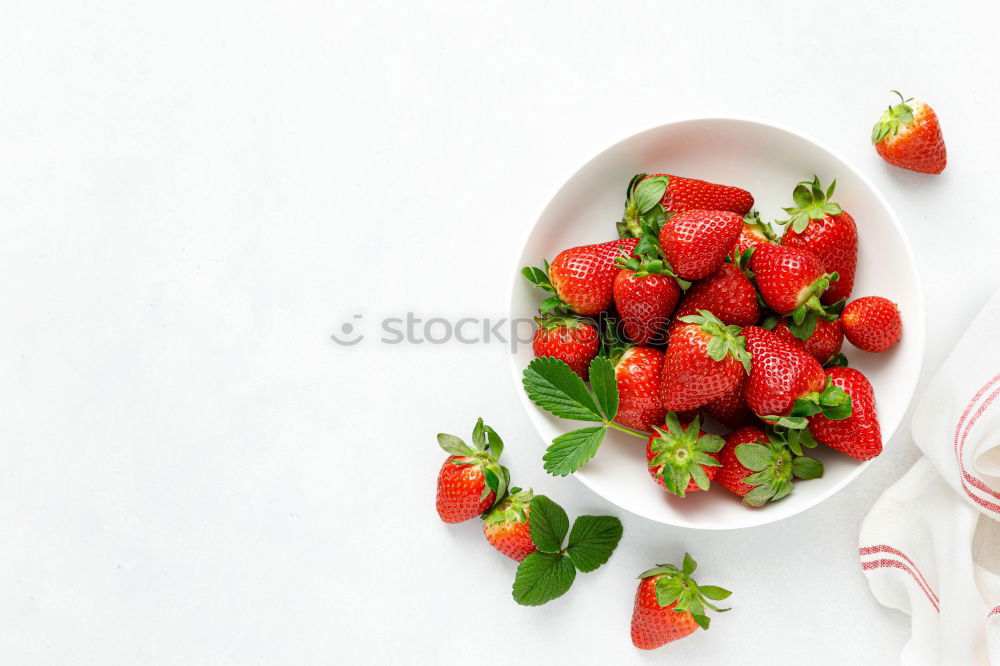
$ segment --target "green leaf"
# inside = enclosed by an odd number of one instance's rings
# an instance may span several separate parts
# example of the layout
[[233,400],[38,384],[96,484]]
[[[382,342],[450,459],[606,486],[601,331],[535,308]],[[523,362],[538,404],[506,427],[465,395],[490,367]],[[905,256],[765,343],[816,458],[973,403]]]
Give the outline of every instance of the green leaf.
[[753,471],[760,471],[769,467],[773,462],[773,455],[770,449],[762,444],[751,442],[748,442],[737,445],[734,451],[739,462],[745,467]]
[[789,330],[798,340],[807,341],[813,334],[817,324],[817,317],[811,312],[803,315],[801,324],[793,320],[789,325]]
[[470,456],[474,453],[471,448],[466,445],[464,441],[458,437],[453,435],[442,433],[438,433],[437,438],[440,447],[446,452],[452,455],[461,456]]
[[826,418],[833,420],[841,420],[849,418],[853,412],[851,401],[849,400],[845,403],[833,406],[824,406],[820,407],[820,410]]
[[482,418],[480,416],[475,425],[472,434],[472,440],[475,447],[480,450],[484,450],[486,443],[484,423]]
[[557,552],[561,550],[566,534],[569,529],[569,520],[565,510],[545,495],[535,495],[529,504],[530,514],[530,535],[537,549],[544,552]]
[[660,202],[667,188],[668,178],[661,176],[657,176],[645,180],[638,184],[634,190],[632,196],[633,201],[639,213],[646,213]]
[[770,500],[774,493],[773,489],[768,485],[759,485],[754,488],[743,497],[743,502],[748,505],[754,507],[761,507]]
[[792,462],[792,472],[797,478],[804,479],[809,479],[822,478],[824,470],[821,462],[807,457],[796,457]]
[[614,419],[617,414],[619,403],[619,398],[614,366],[607,357],[597,356],[590,362],[589,373],[590,383],[597,401],[606,420],[610,421]]
[[543,357],[532,360],[524,371],[522,382],[529,397],[535,404],[553,414],[562,418],[586,421],[603,421],[593,396],[580,377],[573,372],[565,362],[551,357]]
[[813,203],[813,197],[810,188],[802,184],[798,184],[793,191],[793,200],[800,209],[805,208]]
[[[577,568],[583,572],[589,572],[595,570],[608,561],[621,539],[623,532],[621,521],[617,518],[612,516],[592,516],[584,515],[577,518],[574,522],[569,538],[567,553]],[[532,513],[532,522],[534,517]]]
[[707,599],[718,601],[723,600],[732,595],[731,591],[725,589],[717,586],[707,585],[703,585],[698,588]]
[[711,619],[705,615],[701,614],[692,614],[693,618],[700,627],[704,630],[709,630]]
[[539,306],[540,312],[544,314],[548,313],[560,308],[564,305],[563,301],[557,296],[553,296],[543,300]]
[[499,459],[504,449],[503,441],[493,428],[487,425],[485,428],[488,447],[494,459]]
[[572,562],[567,556],[554,553],[535,552],[528,555],[518,566],[513,585],[512,594],[515,601],[519,604],[527,606],[537,606],[559,597],[567,592],[575,580],[576,570]]
[[682,564],[682,570],[685,574],[690,575],[696,570],[697,564],[693,558],[686,552]]
[[587,427],[568,432],[555,438],[543,456],[544,468],[548,473],[558,476],[565,476],[577,470],[594,456],[602,443],[607,430],[607,425]]

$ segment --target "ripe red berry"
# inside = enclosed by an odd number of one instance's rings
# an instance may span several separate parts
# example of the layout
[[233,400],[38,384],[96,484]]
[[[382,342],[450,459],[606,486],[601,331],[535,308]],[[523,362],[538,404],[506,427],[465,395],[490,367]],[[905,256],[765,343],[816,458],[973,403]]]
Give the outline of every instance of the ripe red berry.
[[847,304],[841,316],[841,324],[844,334],[853,345],[865,351],[874,352],[886,351],[898,342],[902,334],[902,320],[897,306],[888,299],[876,296],[870,296],[857,299]]

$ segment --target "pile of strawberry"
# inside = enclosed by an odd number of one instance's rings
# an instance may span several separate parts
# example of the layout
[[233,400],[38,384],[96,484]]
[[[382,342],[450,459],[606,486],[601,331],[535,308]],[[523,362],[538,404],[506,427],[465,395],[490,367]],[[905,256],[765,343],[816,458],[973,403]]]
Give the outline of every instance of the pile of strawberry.
[[[617,225],[619,240],[567,249],[541,268],[525,268],[522,275],[551,295],[541,303],[533,349],[537,358],[525,369],[523,383],[531,400],[558,417],[595,423],[555,438],[544,457],[546,471],[560,476],[574,472],[595,454],[610,427],[645,438],[648,471],[658,484],[677,497],[708,488],[713,480],[755,508],[790,494],[794,480],[821,477],[822,463],[805,456],[802,449],[823,445],[863,462],[881,453],[882,443],[871,383],[860,371],[847,367],[841,349],[844,337],[861,351],[880,352],[893,348],[903,331],[896,304],[878,295],[850,300],[857,261],[858,235],[854,218],[832,199],[836,181],[824,190],[817,178],[795,185],[787,219],[767,225],[753,210],[754,197],[743,189],[665,174],[638,174],[628,185],[624,215]],[[706,433],[701,427],[708,418],[730,429],[725,436]]]
[[531,606],[541,605],[566,593],[574,581],[577,571],[590,573],[606,563],[619,543],[623,530],[620,520],[612,516],[578,516],[571,527],[566,512],[548,497],[510,486],[510,473],[499,461],[504,446],[500,436],[480,418],[473,429],[471,447],[458,437],[442,433],[437,436],[439,445],[448,455],[438,474],[436,506],[439,517],[446,523],[464,522],[478,517],[482,519],[484,536],[499,552],[519,562],[512,590],[516,603]]
[[[456,436],[442,433],[437,436],[439,445],[448,455],[438,474],[436,506],[439,517],[446,523],[459,523],[481,517],[486,540],[504,555],[519,562],[512,589],[513,599],[520,604],[530,606],[542,605],[565,594],[574,582],[577,572],[592,572],[607,562],[621,540],[623,529],[619,519],[612,516],[578,516],[571,526],[566,512],[548,497],[510,486],[509,470],[498,462],[504,446],[498,434],[480,418],[473,429],[471,447]],[[691,576],[698,564],[686,553],[681,567],[661,564],[641,574],[635,598],[631,630],[632,643],[640,649],[653,649],[689,635],[699,628],[709,629],[710,621],[706,608],[722,613],[730,609],[716,607],[712,602],[728,598],[731,592],[721,587],[697,584]]]

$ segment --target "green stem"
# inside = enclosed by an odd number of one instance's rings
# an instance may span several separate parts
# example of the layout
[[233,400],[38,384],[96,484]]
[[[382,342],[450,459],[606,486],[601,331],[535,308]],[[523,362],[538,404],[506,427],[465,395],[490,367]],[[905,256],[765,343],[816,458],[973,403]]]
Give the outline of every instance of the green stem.
[[623,426],[617,424],[613,422],[605,421],[605,425],[631,435],[645,439],[646,439],[650,436],[648,434],[644,434]]

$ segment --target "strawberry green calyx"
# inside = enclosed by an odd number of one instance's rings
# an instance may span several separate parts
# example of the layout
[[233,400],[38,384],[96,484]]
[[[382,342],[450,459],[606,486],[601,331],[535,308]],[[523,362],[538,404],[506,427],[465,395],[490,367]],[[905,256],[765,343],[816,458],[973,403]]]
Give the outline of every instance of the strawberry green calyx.
[[900,103],[896,105],[890,105],[877,123],[873,127],[871,139],[874,145],[890,135],[894,136],[898,134],[900,127],[908,125],[914,122],[914,110],[908,103],[914,98],[905,98],[899,91],[891,90],[900,97]]
[[700,325],[702,330],[712,336],[707,348],[708,356],[716,361],[721,361],[729,354],[741,363],[748,375],[751,369],[750,355],[746,348],[746,341],[739,326],[723,324],[714,314],[706,310],[699,310],[700,315],[690,315],[679,319],[683,322]]
[[763,237],[772,242],[776,242],[779,240],[777,235],[769,223],[764,222],[757,210],[752,210],[744,216],[743,221],[745,225],[760,233]]
[[796,207],[784,208],[785,212],[790,215],[789,219],[778,223],[784,225],[789,225],[792,230],[797,233],[802,233],[808,225],[810,220],[820,220],[829,215],[836,215],[841,213],[842,209],[839,204],[830,201],[836,186],[836,179],[832,182],[828,189],[824,192],[816,175],[812,181],[803,181],[797,184],[793,191],[793,199]]
[[660,203],[667,189],[669,178],[665,176],[658,176],[647,178],[645,173],[634,175],[630,182],[627,191],[625,212],[621,221],[616,224],[621,238],[641,238],[644,233],[643,226],[648,226],[658,234],[660,229],[666,220],[666,214]]
[[481,468],[485,483],[481,499],[486,499],[490,492],[495,492],[494,506],[506,495],[510,480],[509,471],[498,462],[504,447],[502,440],[493,428],[487,425],[479,418],[473,430],[472,439],[472,448],[457,436],[441,433],[437,435],[439,446],[446,452],[461,459],[452,462],[455,466],[475,465]]
[[660,428],[653,428],[657,435],[649,446],[655,455],[648,463],[651,468],[662,467],[662,474],[666,490],[680,497],[684,497],[689,483],[692,479],[701,490],[708,490],[710,481],[702,466],[720,466],[721,464],[716,458],[707,454],[718,452],[724,445],[724,440],[716,435],[702,434],[700,430],[700,415],[696,417],[685,429],[674,412],[668,412],[666,418],[667,431]]
[[823,474],[823,465],[819,461],[803,456],[800,447],[798,453],[793,452],[786,439],[777,434],[771,428],[767,442],[748,442],[737,445],[734,452],[741,465],[754,472],[743,479],[743,483],[755,487],[743,497],[743,502],[754,507],[759,507],[787,496],[794,489],[793,478],[806,479],[820,478]]
[[635,277],[645,277],[651,275],[667,275],[673,277],[677,277],[669,263],[664,259],[646,254],[639,254],[633,257],[622,251],[622,255],[617,259],[617,263],[621,268],[630,270],[635,272]]
[[823,275],[810,285],[800,297],[804,299],[801,305],[792,311],[789,329],[795,337],[804,341],[809,339],[815,330],[817,317],[831,321],[835,321],[844,304],[840,301],[831,306],[824,306],[821,302],[820,298],[830,286],[832,282],[839,280],[839,274],[835,272]]
[[731,608],[719,608],[710,601],[720,601],[729,597],[731,592],[721,587],[705,585],[699,586],[690,575],[697,569],[697,563],[686,552],[681,568],[668,564],[662,564],[639,575],[639,579],[657,577],[654,590],[657,602],[663,609],[675,603],[674,612],[690,612],[700,627],[707,630],[710,625],[710,619],[706,613],[706,608],[719,612],[726,612]]
[[786,416],[771,416],[763,417],[765,421],[789,430],[804,430],[808,424],[807,418],[816,414],[821,413],[829,419],[834,420],[842,420],[850,417],[853,412],[851,397],[841,388],[832,384],[832,380],[828,375],[826,385],[822,391],[804,394],[796,400],[790,414]]
[[511,488],[507,495],[488,513],[482,518],[487,525],[508,522],[525,522],[527,518],[529,505],[534,495],[532,489]]
[[530,282],[544,291],[554,295],[543,300],[539,307],[540,311],[544,314],[560,309],[569,309],[569,307],[558,295],[557,291],[551,282],[549,275],[550,264],[547,260],[543,260],[543,267],[524,267],[521,272],[524,277]]

